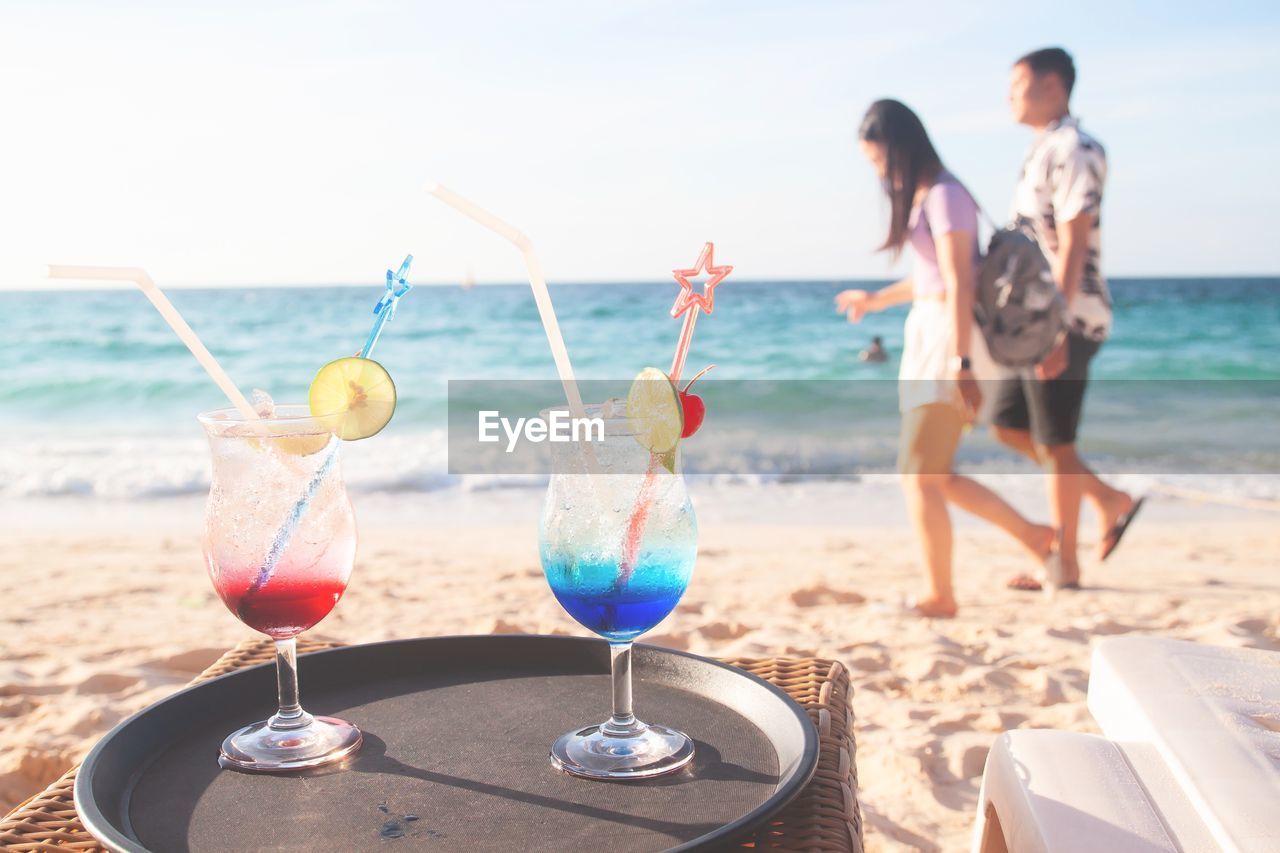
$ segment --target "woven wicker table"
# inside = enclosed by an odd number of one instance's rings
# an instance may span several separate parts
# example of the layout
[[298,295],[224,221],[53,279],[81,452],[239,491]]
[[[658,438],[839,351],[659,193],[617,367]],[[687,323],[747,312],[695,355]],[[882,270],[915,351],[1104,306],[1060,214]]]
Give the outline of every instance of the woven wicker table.
[[[729,659],[724,661],[781,687],[806,710],[820,734],[820,758],[814,778],[791,804],[751,838],[742,840],[741,847],[752,849],[862,852],[862,823],[856,795],[857,781],[848,674],[838,662],[819,659],[767,659]],[[77,767],[73,767],[54,783],[0,820],[0,848],[12,851],[103,850],[81,824],[71,799]],[[237,669],[274,660],[274,647],[268,640],[243,642],[204,671],[193,683],[223,675]],[[300,640],[299,652],[319,651],[339,644]]]

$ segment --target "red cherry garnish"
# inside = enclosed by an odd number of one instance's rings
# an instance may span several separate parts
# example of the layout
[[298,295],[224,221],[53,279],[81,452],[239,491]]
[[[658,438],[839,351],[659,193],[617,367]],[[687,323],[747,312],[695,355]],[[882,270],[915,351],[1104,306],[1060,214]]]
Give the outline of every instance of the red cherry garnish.
[[716,366],[712,364],[704,368],[692,377],[679,393],[679,398],[683,409],[684,423],[681,438],[689,438],[698,431],[704,421],[706,409],[704,401],[696,395],[689,393],[689,388],[700,378]]
[[695,434],[704,421],[706,409],[703,399],[697,395],[686,392],[680,392],[680,399],[683,410],[684,422],[681,438],[688,438]]

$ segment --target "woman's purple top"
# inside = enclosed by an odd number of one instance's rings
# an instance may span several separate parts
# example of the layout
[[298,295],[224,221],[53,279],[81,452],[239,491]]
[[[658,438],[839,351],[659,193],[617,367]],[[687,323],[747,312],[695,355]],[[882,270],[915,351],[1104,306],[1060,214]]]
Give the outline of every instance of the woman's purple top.
[[957,231],[971,234],[973,238],[973,261],[976,266],[979,257],[977,215],[977,207],[970,195],[950,173],[943,171],[926,194],[921,204],[912,209],[909,221],[909,241],[913,256],[913,291],[915,296],[937,297],[946,293],[946,284],[938,266],[935,239],[949,232]]

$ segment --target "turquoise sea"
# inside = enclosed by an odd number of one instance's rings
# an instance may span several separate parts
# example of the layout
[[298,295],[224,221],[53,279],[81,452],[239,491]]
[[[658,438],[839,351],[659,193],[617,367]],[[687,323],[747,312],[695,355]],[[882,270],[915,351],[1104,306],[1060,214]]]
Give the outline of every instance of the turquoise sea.
[[[0,404],[10,440],[0,447],[0,497],[87,495],[124,499],[199,492],[207,488],[207,453],[194,414],[226,403],[140,292],[125,290],[69,291],[52,289],[46,292],[0,292]],[[1236,390],[1227,409],[1201,413],[1206,428],[1237,452],[1231,463],[1187,453],[1183,474],[1221,474],[1221,488],[1269,495],[1276,477],[1249,478],[1249,473],[1277,471],[1275,415],[1280,376],[1280,278],[1112,279],[1116,318],[1113,336],[1094,363],[1095,378],[1144,381],[1143,424],[1107,418],[1104,405],[1086,412],[1084,435],[1096,435],[1096,454],[1138,455],[1168,436],[1194,444],[1187,431],[1190,383],[1164,380],[1223,380]],[[369,491],[426,491],[464,485],[446,472],[446,380],[554,378],[554,368],[527,284],[416,288],[404,298],[375,355],[395,377],[401,404],[385,433],[346,457],[352,487]],[[905,309],[892,310],[851,326],[832,311],[834,293],[851,286],[877,287],[884,282],[732,282],[718,288],[715,315],[700,321],[686,376],[712,361],[717,379],[789,380],[894,379],[897,358],[884,365],[862,365],[856,355],[877,334],[895,356],[900,350]],[[359,287],[174,289],[168,295],[245,392],[264,387],[281,403],[301,399],[320,364],[357,351],[368,331],[382,283]],[[677,286],[669,281],[644,284],[576,284],[551,287],[574,366],[582,378],[626,379],[644,365],[668,365],[679,325],[667,315]],[[897,413],[890,404],[858,415],[889,442]],[[969,460],[979,467],[999,449],[978,443]],[[715,407],[711,400],[707,425],[718,428]]]

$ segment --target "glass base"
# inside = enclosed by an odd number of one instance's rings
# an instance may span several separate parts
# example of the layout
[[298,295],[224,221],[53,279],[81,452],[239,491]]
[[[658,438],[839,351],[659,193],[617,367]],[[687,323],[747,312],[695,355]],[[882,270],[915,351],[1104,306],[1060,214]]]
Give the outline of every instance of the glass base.
[[694,743],[688,736],[677,730],[637,722],[630,733],[613,735],[606,732],[609,724],[593,726],[566,733],[553,744],[550,755],[553,766],[570,774],[585,778],[603,780],[645,779],[676,772],[689,764],[694,756]]
[[234,732],[225,739],[221,748],[220,765],[250,772],[280,772],[321,766],[338,761],[356,752],[362,744],[362,734],[355,725],[337,718],[305,715],[309,718],[302,725],[288,728],[271,726],[271,720],[259,722]]

